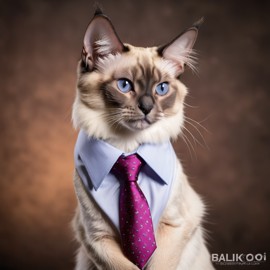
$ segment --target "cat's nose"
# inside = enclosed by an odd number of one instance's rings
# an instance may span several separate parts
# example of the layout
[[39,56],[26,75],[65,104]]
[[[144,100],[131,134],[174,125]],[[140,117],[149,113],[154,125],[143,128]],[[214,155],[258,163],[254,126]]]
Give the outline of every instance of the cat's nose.
[[154,101],[152,97],[148,95],[146,95],[142,96],[139,100],[139,104],[138,106],[141,111],[146,115],[150,113],[153,108],[154,104]]

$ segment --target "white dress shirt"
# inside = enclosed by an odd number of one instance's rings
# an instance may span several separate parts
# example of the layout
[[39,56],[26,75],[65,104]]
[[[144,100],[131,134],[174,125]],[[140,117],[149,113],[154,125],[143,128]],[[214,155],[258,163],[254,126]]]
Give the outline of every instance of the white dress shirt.
[[[129,155],[130,153],[125,153],[109,144],[104,141],[90,138],[82,131],[80,131],[75,148],[75,166],[78,173],[89,194],[93,198],[119,231],[119,191],[120,185],[119,181],[111,172],[112,167],[121,155]],[[137,150],[132,153],[136,153],[145,161],[145,165],[141,169],[138,178],[138,183],[148,202],[152,217],[155,230],[156,230],[160,218],[167,204],[174,178],[177,159],[170,141],[162,144],[143,144],[139,146]]]

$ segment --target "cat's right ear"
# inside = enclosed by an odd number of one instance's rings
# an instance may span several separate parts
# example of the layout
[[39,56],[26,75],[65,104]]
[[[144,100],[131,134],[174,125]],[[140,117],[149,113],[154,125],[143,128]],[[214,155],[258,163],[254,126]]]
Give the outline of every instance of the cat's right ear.
[[191,69],[196,71],[195,65],[196,61],[196,57],[192,49],[195,42],[197,38],[199,28],[203,22],[203,17],[200,20],[194,23],[192,27],[186,30],[169,43],[165,45],[158,48],[158,54],[162,57],[175,63],[177,69],[176,74],[178,76],[183,73],[185,64],[191,68]]
[[111,22],[108,17],[104,15],[99,8],[95,13],[95,14],[88,26],[85,34],[84,39],[82,54],[82,61],[85,68],[89,71],[93,70],[98,59],[105,57],[110,54],[114,54],[123,52],[126,49],[124,45],[121,41],[116,32]]

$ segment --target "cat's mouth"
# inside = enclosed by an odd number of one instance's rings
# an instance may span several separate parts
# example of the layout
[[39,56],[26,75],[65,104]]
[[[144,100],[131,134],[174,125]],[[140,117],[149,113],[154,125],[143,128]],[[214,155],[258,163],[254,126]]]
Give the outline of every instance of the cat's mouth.
[[147,128],[152,124],[154,123],[151,121],[146,117],[145,117],[141,119],[131,120],[129,120],[126,122],[129,127],[134,130],[134,129],[137,130],[142,130]]

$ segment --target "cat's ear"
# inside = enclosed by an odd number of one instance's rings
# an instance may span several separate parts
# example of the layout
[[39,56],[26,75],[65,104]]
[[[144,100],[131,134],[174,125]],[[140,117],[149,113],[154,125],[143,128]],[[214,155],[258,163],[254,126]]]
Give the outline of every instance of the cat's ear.
[[96,62],[99,57],[104,57],[110,54],[114,54],[123,52],[126,48],[119,38],[111,22],[108,17],[104,15],[100,9],[97,9],[93,18],[89,24],[86,31],[84,38],[82,54],[82,59],[83,63],[88,70],[92,70],[94,67]]
[[196,58],[192,49],[197,38],[199,26],[204,22],[202,17],[200,20],[193,24],[193,26],[185,31],[174,39],[169,43],[164,46],[158,47],[158,54],[164,58],[172,61],[176,64],[177,70],[177,76],[184,72],[184,66],[187,65],[193,70],[196,68],[194,66]]

